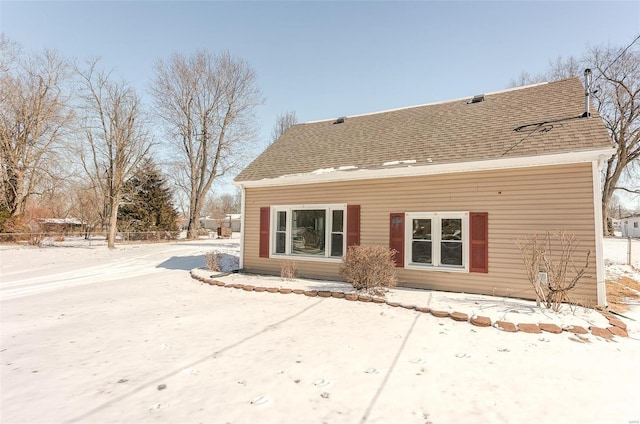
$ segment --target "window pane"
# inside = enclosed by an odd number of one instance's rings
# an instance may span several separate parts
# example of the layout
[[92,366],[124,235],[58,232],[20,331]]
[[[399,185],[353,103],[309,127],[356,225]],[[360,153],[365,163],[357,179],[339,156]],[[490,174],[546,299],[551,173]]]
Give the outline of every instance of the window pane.
[[337,257],[341,257],[343,254],[343,234],[341,233],[333,233],[331,236],[331,256]]
[[417,263],[432,264],[432,242],[428,241],[412,241],[412,262]]
[[278,212],[277,225],[277,231],[286,231],[286,211],[280,211]]
[[324,255],[325,251],[325,230],[326,210],[293,210],[292,217],[291,239],[292,243],[291,254],[316,255]]
[[431,219],[413,219],[413,239],[418,239],[431,240],[432,231],[431,230]]
[[332,232],[343,232],[343,211],[341,210],[334,210],[332,213]]
[[286,232],[277,232],[276,235],[276,246],[275,253],[285,253]]
[[442,219],[442,240],[462,240],[462,219]]
[[453,265],[462,266],[462,242],[441,242],[441,265]]

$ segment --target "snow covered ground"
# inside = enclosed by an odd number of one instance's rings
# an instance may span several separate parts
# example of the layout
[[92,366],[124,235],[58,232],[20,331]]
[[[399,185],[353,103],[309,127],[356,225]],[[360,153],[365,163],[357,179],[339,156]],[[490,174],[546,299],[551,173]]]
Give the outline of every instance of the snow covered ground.
[[[101,245],[46,248],[0,247],[0,422],[5,423],[203,422],[292,423],[457,423],[461,422],[576,423],[627,423],[640,421],[640,407],[636,394],[640,381],[640,328],[637,321],[625,320],[631,337],[606,340],[591,335],[507,333],[386,305],[295,295],[249,292],[206,285],[191,278],[188,271],[203,266],[205,252],[237,253],[237,239],[118,246],[114,251]],[[388,297],[445,310],[475,311],[480,315],[549,322],[602,325],[602,316],[586,310],[554,317],[531,308],[530,301],[398,289]],[[267,286],[328,287],[339,283],[298,280],[286,283],[278,278],[232,275],[223,279]],[[615,264],[621,274],[637,276],[630,268]]]

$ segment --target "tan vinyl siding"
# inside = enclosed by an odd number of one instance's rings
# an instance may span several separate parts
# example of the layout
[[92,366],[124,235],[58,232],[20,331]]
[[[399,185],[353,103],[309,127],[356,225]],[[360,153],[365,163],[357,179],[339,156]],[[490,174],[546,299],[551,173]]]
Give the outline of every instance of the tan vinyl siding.
[[[548,230],[565,230],[576,235],[580,241],[577,263],[584,264],[584,254],[588,249],[592,252],[589,271],[574,294],[577,300],[596,304],[595,232],[592,169],[590,163],[454,174],[291,186],[246,189],[244,267],[247,272],[280,274],[280,258],[258,258],[260,206],[343,203],[361,206],[360,240],[362,245],[389,245],[389,214],[395,212],[489,212],[489,270],[488,274],[397,269],[400,285],[420,288],[532,298],[534,294],[526,277],[521,256],[514,242],[521,236]],[[323,279],[339,279],[338,264],[299,259],[296,264],[302,276]]]

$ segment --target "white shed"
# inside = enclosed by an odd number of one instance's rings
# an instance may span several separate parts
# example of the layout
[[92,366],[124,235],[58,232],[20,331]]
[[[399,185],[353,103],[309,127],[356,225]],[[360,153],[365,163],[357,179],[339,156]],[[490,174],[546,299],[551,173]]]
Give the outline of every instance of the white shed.
[[621,219],[621,226],[620,224],[621,229],[622,237],[640,238],[640,215],[634,215],[629,217]]

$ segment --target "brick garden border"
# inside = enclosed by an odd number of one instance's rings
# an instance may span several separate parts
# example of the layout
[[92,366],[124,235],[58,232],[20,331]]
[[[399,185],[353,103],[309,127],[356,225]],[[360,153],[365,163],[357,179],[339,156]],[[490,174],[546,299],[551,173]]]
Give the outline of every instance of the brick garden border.
[[489,317],[481,316],[469,316],[465,313],[434,310],[428,307],[419,307],[415,305],[399,303],[368,295],[351,292],[324,290],[309,290],[273,287],[267,287],[239,284],[227,284],[221,281],[210,278],[199,276],[192,270],[189,275],[194,279],[213,286],[240,289],[247,291],[304,295],[310,297],[317,297],[343,299],[350,301],[357,301],[375,304],[385,304],[391,307],[398,307],[423,313],[428,313],[438,318],[449,318],[458,322],[467,322],[477,327],[493,327],[501,331],[514,333],[519,332],[537,334],[544,332],[555,334],[566,332],[576,334],[591,334],[609,340],[614,336],[628,337],[626,324],[614,315],[605,311],[597,311],[609,321],[610,326],[605,328],[591,326],[587,329],[580,326],[570,326],[566,328],[562,328],[555,324],[549,323],[532,324],[526,323],[514,323],[503,321],[492,322]]

